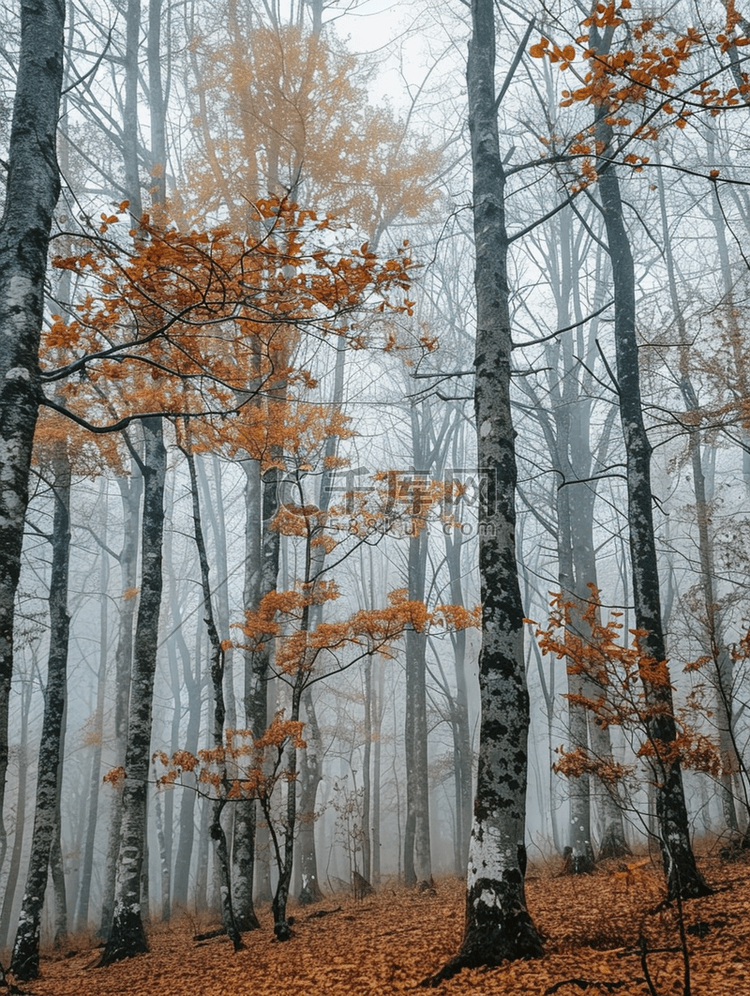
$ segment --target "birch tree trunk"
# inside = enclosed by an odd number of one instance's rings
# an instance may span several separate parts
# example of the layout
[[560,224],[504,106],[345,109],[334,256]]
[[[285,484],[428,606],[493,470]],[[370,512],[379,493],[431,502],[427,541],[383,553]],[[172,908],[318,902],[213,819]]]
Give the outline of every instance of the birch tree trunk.
[[141,876],[144,860],[154,676],[155,672],[162,587],[162,545],[164,522],[163,498],[166,469],[166,452],[163,441],[163,430],[160,418],[143,419],[144,446],[143,479],[142,554],[141,587],[135,634],[122,807],[122,822],[117,867],[113,921],[100,963],[104,965],[148,950],[141,909]]
[[503,960],[540,956],[543,945],[526,907],[524,889],[525,866],[525,821],[529,712],[523,645],[523,616],[515,548],[515,500],[516,466],[510,400],[511,343],[507,267],[508,241],[505,227],[504,172],[499,147],[495,85],[495,28],[493,0],[472,0],[472,34],[469,46],[468,71],[469,124],[472,156],[477,314],[475,413],[478,436],[478,465],[486,485],[479,508],[479,565],[483,617],[479,669],[481,713],[477,783],[468,863],[465,932],[459,953],[431,981],[436,983],[465,967],[500,964]]
[[[280,533],[271,527],[278,510],[279,471],[272,467],[261,476],[260,465],[251,459],[246,465],[246,552],[247,560],[244,597],[247,610],[256,609],[263,597],[276,589],[279,567]],[[242,930],[258,928],[259,923],[254,910],[253,891],[256,870],[261,862],[258,845],[261,834],[257,817],[259,808],[257,801],[239,803],[235,819],[235,835],[233,853],[233,865],[237,920]],[[260,647],[245,652],[245,674],[244,705],[246,722],[256,739],[262,736],[267,727],[268,699],[272,639],[269,635]],[[265,884],[270,893],[270,871],[268,867],[268,853],[262,855]],[[262,513],[257,516],[258,506]]]
[[[236,805],[233,832],[232,860],[234,909],[239,929],[246,930],[260,927],[254,908],[253,894],[255,862],[256,814],[256,799],[240,800]],[[260,462],[247,457],[242,464],[246,476],[245,491],[245,570],[243,600],[245,610],[257,609],[261,597],[262,569],[261,539],[262,485]],[[245,682],[245,725],[253,728],[256,695],[261,693],[260,681],[253,670],[255,663],[253,651],[245,650],[244,654]],[[262,735],[262,730],[252,729],[256,737]],[[262,694],[265,695],[266,681],[262,681]],[[264,721],[266,709],[265,700],[263,705]]]
[[26,885],[10,967],[18,981],[27,981],[39,975],[39,949],[41,921],[52,850],[56,835],[59,841],[59,799],[63,746],[70,619],[67,604],[70,546],[70,501],[71,473],[66,444],[62,443],[63,452],[57,451],[52,459],[53,477],[54,510],[49,604],[50,608],[50,647],[42,733],[39,754],[34,825]]
[[0,481],[0,859],[5,855],[5,832],[2,817],[8,757],[8,713],[13,660],[13,623],[15,594],[18,583],[32,444],[40,395],[38,354],[43,311],[45,269],[52,217],[60,187],[55,147],[63,69],[63,32],[65,9],[64,0],[21,0],[21,44],[9,150],[4,212],[0,226]]

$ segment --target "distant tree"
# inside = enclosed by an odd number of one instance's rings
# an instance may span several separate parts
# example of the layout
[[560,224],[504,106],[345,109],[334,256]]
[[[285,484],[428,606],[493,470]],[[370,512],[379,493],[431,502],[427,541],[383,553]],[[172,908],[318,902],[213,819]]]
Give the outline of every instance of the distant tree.
[[[636,622],[644,661],[655,661],[667,676],[644,667],[641,675],[649,711],[649,737],[665,747],[655,755],[653,773],[660,844],[669,895],[700,896],[710,891],[697,868],[692,848],[679,757],[672,758],[669,746],[677,739],[661,609],[651,483],[651,445],[645,425],[641,395],[639,348],[636,321],[635,268],[618,173],[618,159],[639,170],[649,157],[632,151],[622,154],[621,148],[635,137],[648,139],[658,137],[657,117],[671,118],[682,129],[693,110],[672,93],[691,55],[704,39],[693,27],[673,34],[672,45],[665,46],[653,34],[657,27],[654,18],[639,19],[633,26],[627,20],[630,3],[595,4],[591,14],[580,23],[585,32],[576,39],[588,64],[580,88],[563,92],[562,105],[590,104],[594,123],[577,135],[573,150],[584,158],[575,191],[596,183],[611,263],[614,289],[614,339],[616,358],[616,385],[625,450],[631,571]],[[533,56],[548,58],[566,70],[578,54],[575,45],[558,46],[545,37],[530,50]],[[691,80],[689,91],[700,96],[708,84]],[[629,114],[642,106],[640,123],[634,124]],[[623,40],[620,49],[614,44],[618,31]]]

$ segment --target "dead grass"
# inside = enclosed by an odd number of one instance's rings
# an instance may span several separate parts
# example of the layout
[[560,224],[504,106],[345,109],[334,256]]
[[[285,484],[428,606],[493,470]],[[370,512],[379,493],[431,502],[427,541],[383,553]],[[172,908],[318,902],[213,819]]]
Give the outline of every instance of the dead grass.
[[[335,996],[367,996],[416,991],[419,980],[434,972],[458,950],[463,924],[463,885],[456,880],[441,881],[435,895],[388,888],[360,903],[345,897],[330,897],[317,907],[296,910],[295,937],[286,944],[275,943],[267,916],[265,930],[245,934],[245,948],[235,955],[224,937],[195,944],[196,921],[185,916],[150,930],[151,952],[103,970],[93,967],[98,953],[90,943],[75,952],[49,953],[42,960],[42,977],[21,989],[40,996],[262,996],[331,994]],[[615,863],[582,877],[554,877],[549,869],[531,870],[527,888],[528,903],[537,925],[545,937],[546,957],[532,962],[513,963],[498,969],[465,971],[440,988],[450,996],[473,993],[489,996],[540,996],[564,979],[588,982],[587,993],[614,992],[623,996],[649,996],[636,946],[641,935],[650,949],[673,949],[680,944],[676,909],[663,906],[663,883],[657,867],[643,857],[628,859],[627,870]],[[750,996],[750,864],[744,861],[728,864],[707,857],[701,865],[716,894],[684,904],[692,978],[692,996]],[[680,951],[668,950],[649,955],[648,962],[658,996],[683,996],[683,965]],[[555,990],[562,996],[582,993],[581,985],[570,983]],[[314,913],[342,908],[322,917]]]

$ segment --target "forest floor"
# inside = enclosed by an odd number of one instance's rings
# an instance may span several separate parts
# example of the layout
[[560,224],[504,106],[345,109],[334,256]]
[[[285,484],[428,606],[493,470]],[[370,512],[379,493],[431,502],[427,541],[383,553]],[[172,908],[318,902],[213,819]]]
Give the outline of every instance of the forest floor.
[[[663,904],[664,888],[656,857],[639,856],[601,866],[591,876],[561,876],[559,865],[531,866],[527,880],[527,901],[536,925],[545,937],[546,956],[535,961],[511,963],[489,970],[466,970],[434,990],[418,989],[419,981],[437,971],[458,950],[463,926],[463,884],[457,880],[440,880],[434,893],[387,888],[359,902],[345,896],[330,896],[317,906],[295,909],[295,937],[285,944],[275,942],[267,915],[265,929],[244,935],[245,948],[235,954],[225,936],[197,943],[193,935],[210,928],[209,922],[184,915],[150,929],[151,952],[105,969],[96,968],[97,952],[93,943],[69,944],[65,951],[43,955],[40,978],[19,988],[22,992],[45,996],[267,996],[327,994],[349,996],[435,991],[454,996],[477,992],[489,996],[530,996],[610,993],[635,996],[750,996],[750,855],[728,864],[709,854],[701,860],[701,869],[715,891],[711,896],[683,904],[690,973],[689,989],[684,987],[684,959],[680,947],[679,910]],[[638,939],[645,939],[651,988],[646,981]]]

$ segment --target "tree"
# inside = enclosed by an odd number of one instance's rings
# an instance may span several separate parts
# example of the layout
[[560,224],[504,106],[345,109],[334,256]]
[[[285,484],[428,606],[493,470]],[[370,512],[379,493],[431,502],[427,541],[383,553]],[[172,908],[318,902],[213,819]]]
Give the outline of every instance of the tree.
[[[691,843],[679,758],[672,749],[677,737],[662,618],[651,490],[651,446],[645,426],[641,396],[639,351],[636,321],[635,267],[624,214],[617,165],[619,150],[615,130],[632,125],[623,111],[645,100],[649,88],[659,94],[657,106],[633,132],[637,135],[656,136],[652,120],[659,109],[675,114],[674,108],[659,96],[673,87],[675,78],[701,38],[692,28],[676,38],[673,46],[656,49],[649,44],[655,21],[647,19],[633,28],[638,50],[611,51],[615,34],[625,22],[623,11],[629,7],[627,0],[621,6],[614,1],[596,6],[581,25],[588,30],[578,40],[590,65],[579,90],[563,92],[564,106],[583,101],[591,104],[595,118],[587,137],[581,134],[577,152],[595,155],[596,168],[586,159],[579,190],[596,180],[607,238],[614,288],[614,338],[616,358],[616,388],[625,448],[630,556],[636,624],[644,661],[658,662],[657,672],[647,665],[641,673],[649,710],[649,737],[664,747],[655,753],[653,773],[660,844],[670,897],[680,894],[683,898],[705,895],[709,890],[696,865]],[[547,57],[567,68],[576,55],[575,46],[557,47],[545,39],[531,50],[536,57]],[[623,158],[635,167],[648,159],[631,152]],[[678,124],[685,121],[684,112],[677,116]]]
[[38,976],[41,920],[51,856],[55,841],[59,844],[59,803],[62,774],[62,752],[67,694],[68,645],[70,628],[70,618],[67,605],[71,531],[70,526],[71,463],[65,429],[56,437],[52,439],[48,458],[54,507],[53,525],[51,534],[52,556],[49,599],[50,611],[50,645],[43,725],[39,756],[33,835],[24,897],[10,967],[17,979],[27,981]]
[[[63,32],[65,5],[59,0],[23,0],[21,7],[21,44],[11,131],[5,204],[0,229],[0,324],[5,340],[0,353],[0,814],[3,808],[8,755],[8,710],[13,661],[13,638],[14,600],[19,577],[24,516],[27,505],[29,470],[40,392],[38,355],[44,303],[43,294],[52,215],[61,188],[55,152],[56,132],[63,72]],[[0,815],[0,859],[5,855],[5,832]]]
[[[592,420],[601,404],[596,392],[597,337],[600,332],[597,304],[608,294],[601,244],[595,253],[594,317],[586,324],[581,299],[586,290],[581,285],[591,244],[598,239],[597,220],[589,211],[580,226],[574,228],[575,214],[571,205],[559,212],[538,237],[537,248],[556,306],[556,332],[551,338],[543,337],[540,351],[545,361],[538,378],[529,375],[517,378],[518,389],[529,399],[522,409],[540,425],[554,471],[552,483],[556,516],[552,518],[544,504],[522,492],[530,511],[550,535],[556,547],[559,589],[579,610],[570,612],[569,622],[581,636],[586,627],[584,616],[590,593],[588,585],[597,583],[594,525],[601,470],[607,466],[616,407],[609,405],[598,441],[592,435]],[[568,779],[570,861],[566,865],[575,873],[591,871],[594,859],[591,825],[592,788],[597,789],[600,822],[600,857],[618,857],[629,852],[624,833],[621,807],[611,785],[592,781],[588,772]],[[585,749],[589,743],[595,756],[611,757],[610,728],[597,725],[580,703],[586,673],[568,670],[568,736],[571,743]],[[573,310],[577,322],[571,324]]]
[[[226,646],[229,642],[228,636],[222,639],[218,630],[214,611],[210,571],[201,517],[196,468],[187,425],[184,425],[180,445],[188,465],[193,511],[193,526],[199,561],[205,618],[210,650],[210,669],[214,701],[212,737],[218,758],[223,746],[226,709],[224,698],[224,666]],[[214,842],[219,870],[221,911],[226,931],[236,951],[242,946],[240,931],[233,909],[229,852],[221,818],[226,799],[228,781],[226,762],[219,759],[219,775],[223,790],[216,798],[210,830],[211,837]]]
[[495,21],[492,0],[471,0],[472,29],[467,74],[472,161],[477,316],[475,414],[478,437],[478,464],[486,486],[479,510],[479,561],[482,608],[482,641],[479,660],[481,707],[478,772],[469,853],[464,937],[458,954],[428,982],[436,984],[466,967],[498,964],[507,959],[541,956],[541,939],[526,908],[524,889],[526,863],[525,818],[529,708],[523,648],[523,617],[515,548],[515,501],[516,467],[510,397],[511,340],[507,262],[509,245],[505,227],[504,170],[499,145],[495,80]]
[[[666,651],[662,623],[656,548],[653,520],[650,468],[651,449],[643,419],[636,320],[634,264],[623,216],[622,201],[616,167],[610,160],[613,138],[611,118],[613,109],[608,100],[596,103],[594,137],[601,159],[598,175],[598,186],[608,242],[614,285],[615,328],[614,333],[617,362],[617,387],[622,428],[625,443],[630,553],[636,625],[643,634],[641,647],[644,653],[666,671]],[[670,746],[676,738],[669,673],[654,681],[646,667],[641,674],[648,704],[655,707],[649,721],[649,736],[664,746],[654,770],[661,849],[670,898],[679,893],[684,898],[703,895],[710,891],[697,869],[692,848],[679,759],[670,760]],[[590,38],[594,59],[604,59],[609,53],[614,25],[594,13],[590,25]]]
[[248,205],[268,192],[280,198],[286,191],[301,202],[359,225],[376,246],[386,228],[398,218],[417,218],[436,198],[429,181],[438,171],[441,155],[426,139],[414,139],[406,121],[399,121],[387,106],[373,106],[367,99],[367,88],[372,72],[363,59],[349,53],[333,34],[304,31],[295,25],[262,24],[254,10],[228,0],[222,11],[219,43],[213,34],[196,38],[191,49],[196,153],[188,162],[188,188],[182,196],[184,213],[192,219],[218,211],[240,230],[248,230],[253,221]]
[[[367,244],[348,251],[329,245],[333,224],[284,201],[258,203],[257,216],[266,220],[268,229],[258,241],[232,235],[224,228],[211,233],[183,233],[142,223],[132,248],[98,237],[79,245],[79,254],[58,259],[58,265],[86,278],[93,290],[67,320],[56,315],[46,335],[47,345],[66,352],[69,362],[44,373],[52,381],[86,369],[86,377],[66,384],[65,407],[46,399],[86,427],[103,434],[140,420],[144,437],[143,454],[136,457],[143,479],[142,578],[134,647],[120,840],[113,923],[102,959],[103,965],[147,948],[140,907],[140,875],[143,859],[152,698],[161,594],[161,546],[164,520],[163,493],[166,462],[162,424],[164,413],[202,416],[205,437],[249,451],[269,450],[301,430],[293,418],[285,387],[282,397],[274,398],[275,384],[305,385],[310,379],[306,371],[289,367],[292,349],[304,329],[320,335],[346,335],[348,314],[368,304],[375,311],[408,310],[409,258],[405,253],[381,263]],[[247,401],[265,385],[273,408],[268,419]],[[223,415],[229,410],[236,416],[228,425],[224,418],[212,421],[209,413]],[[117,216],[102,215],[102,236]],[[307,408],[314,422],[319,409]]]
[[163,502],[166,456],[161,418],[150,418],[142,421],[144,440],[142,472],[144,481],[141,538],[141,587],[136,623],[125,763],[115,779],[124,778],[122,816],[112,925],[100,961],[100,966],[148,950],[141,911],[141,878],[144,856],[154,680],[162,589],[162,544],[164,520]]

